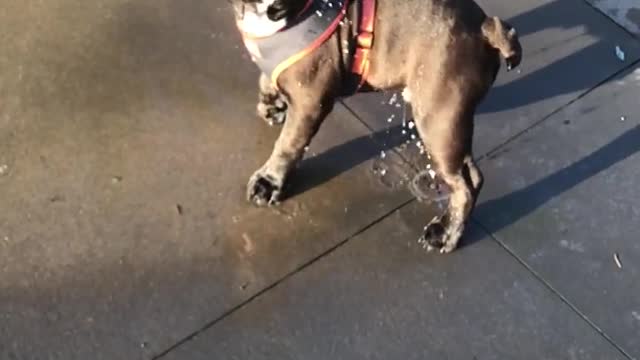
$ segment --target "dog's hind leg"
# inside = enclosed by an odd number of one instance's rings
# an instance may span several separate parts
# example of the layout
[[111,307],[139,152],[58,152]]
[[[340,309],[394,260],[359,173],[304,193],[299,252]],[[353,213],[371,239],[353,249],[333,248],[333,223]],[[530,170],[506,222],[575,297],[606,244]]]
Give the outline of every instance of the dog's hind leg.
[[318,102],[317,98],[301,90],[289,103],[288,117],[275,144],[272,154],[266,162],[249,180],[247,191],[248,200],[258,206],[273,205],[279,201],[287,176],[304,154],[304,150],[318,130],[322,122],[333,107],[334,99]]
[[272,83],[270,78],[263,74],[261,74],[259,81],[259,100],[257,106],[257,115],[270,125],[281,124],[285,122],[287,114],[287,103],[285,98],[282,93],[275,88]]
[[465,159],[465,177],[471,186],[473,190],[474,202],[474,207],[477,199],[484,183],[484,177],[481,171],[473,158],[470,153]]
[[474,107],[454,95],[439,99],[413,99],[417,127],[421,137],[433,161],[437,175],[447,184],[451,191],[448,207],[443,215],[432,220],[426,227],[421,241],[425,243],[429,250],[437,250],[444,254],[455,250],[464,231],[465,223],[471,212],[482,183],[482,175],[473,162],[471,155],[471,145],[473,129],[473,117]]

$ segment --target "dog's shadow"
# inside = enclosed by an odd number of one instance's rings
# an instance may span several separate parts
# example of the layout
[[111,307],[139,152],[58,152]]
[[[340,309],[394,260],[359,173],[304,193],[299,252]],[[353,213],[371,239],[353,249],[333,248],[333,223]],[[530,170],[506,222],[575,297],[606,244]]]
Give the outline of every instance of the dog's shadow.
[[[622,134],[606,145],[574,163],[523,188],[498,198],[486,201],[479,204],[474,211],[473,220],[480,219],[482,221],[476,221],[487,233],[494,234],[518,221],[543,206],[551,200],[588,179],[606,170],[640,151],[640,124]],[[485,234],[478,232],[473,232],[463,239],[463,246],[467,246],[485,238]]]
[[391,151],[406,142],[406,137],[400,135],[402,127],[398,125],[355,138],[344,143],[333,147],[321,153],[304,159],[296,169],[285,191],[285,198],[292,198],[323,184],[348,171],[380,155],[381,151]]
[[[622,31],[611,31],[611,28],[618,29],[607,18],[581,1],[573,0],[558,0],[552,1],[506,20],[517,29],[521,41],[525,36],[556,28],[567,30],[567,34],[559,34],[557,41],[545,43],[545,47],[534,50],[538,53],[553,52],[563,53],[562,47],[584,46],[567,55],[530,73],[527,68],[536,65],[536,54],[524,47],[524,59],[519,71],[523,71],[523,76],[515,81],[493,87],[487,100],[478,108],[478,113],[493,113],[533,104],[566,94],[585,91],[608,77],[617,69],[624,67],[615,56],[613,44],[634,40]],[[577,11],[576,7],[584,7],[584,10],[578,10],[579,16],[565,16]]]

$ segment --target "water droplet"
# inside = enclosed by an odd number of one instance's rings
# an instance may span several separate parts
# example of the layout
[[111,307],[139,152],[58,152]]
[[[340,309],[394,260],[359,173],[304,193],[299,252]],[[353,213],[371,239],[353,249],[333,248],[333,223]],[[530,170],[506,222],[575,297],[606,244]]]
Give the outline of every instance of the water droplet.
[[621,61],[625,61],[625,53],[621,48],[620,46],[616,46],[615,49],[615,53],[619,60]]
[[397,101],[397,95],[395,92],[390,99],[388,103],[390,105],[394,105]]

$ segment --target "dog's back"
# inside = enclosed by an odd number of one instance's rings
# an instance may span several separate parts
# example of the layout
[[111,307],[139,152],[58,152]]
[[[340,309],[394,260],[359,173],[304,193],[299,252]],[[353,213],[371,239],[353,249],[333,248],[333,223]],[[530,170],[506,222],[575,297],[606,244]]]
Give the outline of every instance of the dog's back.
[[[494,77],[499,67],[499,56],[503,55],[509,68],[513,68],[521,62],[522,50],[516,33],[510,25],[495,17],[488,17],[480,6],[472,0],[377,0],[379,12],[384,17],[379,17],[376,23],[376,37],[372,55],[372,67],[370,81],[374,87],[392,88],[405,86],[407,81],[415,72],[415,67],[421,67],[424,73],[445,67],[455,71],[460,71],[462,67],[478,68]],[[389,73],[388,69],[404,63],[408,66],[393,73]],[[464,59],[450,59],[457,54],[475,54]]]

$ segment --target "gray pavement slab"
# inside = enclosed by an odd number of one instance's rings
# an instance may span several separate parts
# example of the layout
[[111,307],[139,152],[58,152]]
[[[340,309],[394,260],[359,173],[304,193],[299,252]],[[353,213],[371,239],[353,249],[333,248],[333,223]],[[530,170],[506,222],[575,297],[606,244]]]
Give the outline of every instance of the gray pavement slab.
[[640,199],[637,192],[640,175],[640,115],[637,110],[640,91],[640,69],[636,68],[593,92],[552,117],[539,127],[492,153],[480,164],[486,175],[486,186],[473,217],[531,268],[633,358],[640,358],[640,246],[637,226],[640,222]]
[[640,35],[640,3],[636,0],[587,0],[588,2],[602,11],[623,27],[636,35]]
[[[518,31],[524,51],[524,60],[518,71],[506,72],[503,66],[492,91],[477,111],[474,143],[475,156],[480,156],[536,123],[567,103],[629,65],[640,57],[640,43],[599,12],[581,0],[558,0],[546,1],[528,0],[509,2],[494,0],[480,1],[487,13],[500,16],[514,25]],[[400,109],[387,105],[392,94],[363,94],[345,101],[372,129],[379,130],[393,126],[392,133],[398,135],[400,131]],[[401,149],[405,157],[419,165],[421,160],[416,146],[412,144],[405,149]],[[615,48],[617,44],[624,50],[626,55],[624,63],[616,57]],[[397,115],[392,123],[386,122],[393,113]]]
[[[377,159],[384,147],[347,110],[339,106],[320,132],[288,193],[293,196],[277,209],[255,209],[244,201],[245,182],[267,157],[278,131],[255,118],[257,71],[242,49],[225,3],[200,1],[97,1],[54,0],[34,3],[11,2],[0,11],[0,92],[3,103],[0,109],[0,359],[129,359],[150,358],[324,251],[340,242],[411,198],[399,184],[403,179],[400,161],[391,154],[382,161]],[[385,176],[373,171],[385,167]]]
[[472,226],[469,231],[485,240],[447,256],[427,255],[412,238],[413,233],[422,228],[424,217],[431,213],[417,202],[393,214],[336,250],[223,320],[166,356],[162,360],[199,360],[223,358],[231,360],[284,359],[501,359],[625,359],[622,355],[502,248],[484,235],[479,228]]

